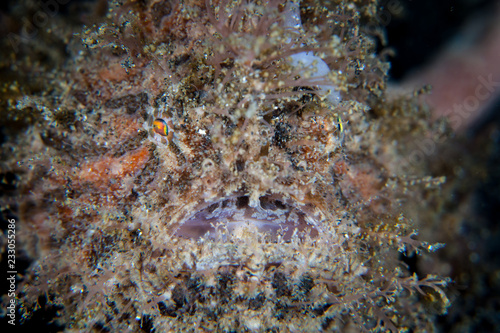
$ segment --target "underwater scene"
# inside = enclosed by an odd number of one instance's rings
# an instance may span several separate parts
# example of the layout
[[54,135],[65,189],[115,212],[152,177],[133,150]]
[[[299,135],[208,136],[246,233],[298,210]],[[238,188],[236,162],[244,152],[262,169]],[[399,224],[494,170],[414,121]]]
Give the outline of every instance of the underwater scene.
[[500,2],[496,0],[443,1],[375,0],[7,0],[0,5],[0,241],[2,279],[0,323],[4,332],[500,332]]

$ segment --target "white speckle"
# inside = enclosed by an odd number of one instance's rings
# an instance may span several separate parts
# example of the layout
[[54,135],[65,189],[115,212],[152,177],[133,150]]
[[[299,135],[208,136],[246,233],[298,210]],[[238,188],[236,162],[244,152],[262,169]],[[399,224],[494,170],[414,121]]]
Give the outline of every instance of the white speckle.
[[252,331],[259,331],[261,328],[261,322],[259,318],[258,317],[254,317],[246,320],[246,328],[247,328]]
[[202,129],[199,129],[198,132],[200,135],[206,135],[206,130]]
[[73,293],[80,293],[80,295],[83,291],[83,288],[79,285],[75,285],[71,287],[72,294]]

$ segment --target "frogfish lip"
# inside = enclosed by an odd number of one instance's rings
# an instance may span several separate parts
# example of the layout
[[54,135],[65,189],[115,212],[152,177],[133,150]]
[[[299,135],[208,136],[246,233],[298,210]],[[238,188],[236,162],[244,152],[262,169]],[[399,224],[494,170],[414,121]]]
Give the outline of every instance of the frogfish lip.
[[228,235],[234,234],[239,230],[246,227],[256,229],[260,232],[268,235],[272,241],[277,241],[279,234],[284,241],[290,240],[295,232],[301,235],[307,233],[312,237],[316,237],[318,232],[313,219],[310,215],[291,199],[286,199],[283,195],[272,194],[260,196],[256,204],[251,204],[249,195],[239,195],[229,196],[212,202],[199,205],[180,225],[175,232],[174,236],[191,239],[196,239],[202,237],[212,239],[221,238],[226,239]]

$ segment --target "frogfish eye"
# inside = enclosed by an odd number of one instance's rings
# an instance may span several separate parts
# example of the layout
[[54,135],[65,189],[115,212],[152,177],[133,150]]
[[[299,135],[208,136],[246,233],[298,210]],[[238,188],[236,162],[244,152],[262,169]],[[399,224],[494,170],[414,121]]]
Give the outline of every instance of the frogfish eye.
[[163,136],[168,136],[169,133],[168,128],[167,122],[165,120],[158,118],[154,120],[153,125],[153,130],[154,132]]

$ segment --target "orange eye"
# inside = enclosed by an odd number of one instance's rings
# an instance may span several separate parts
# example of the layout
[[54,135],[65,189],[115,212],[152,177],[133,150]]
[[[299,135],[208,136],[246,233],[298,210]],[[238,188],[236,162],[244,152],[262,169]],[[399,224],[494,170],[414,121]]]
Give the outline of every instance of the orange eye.
[[167,122],[162,119],[156,118],[153,123],[153,131],[163,136],[168,136],[169,132]]

